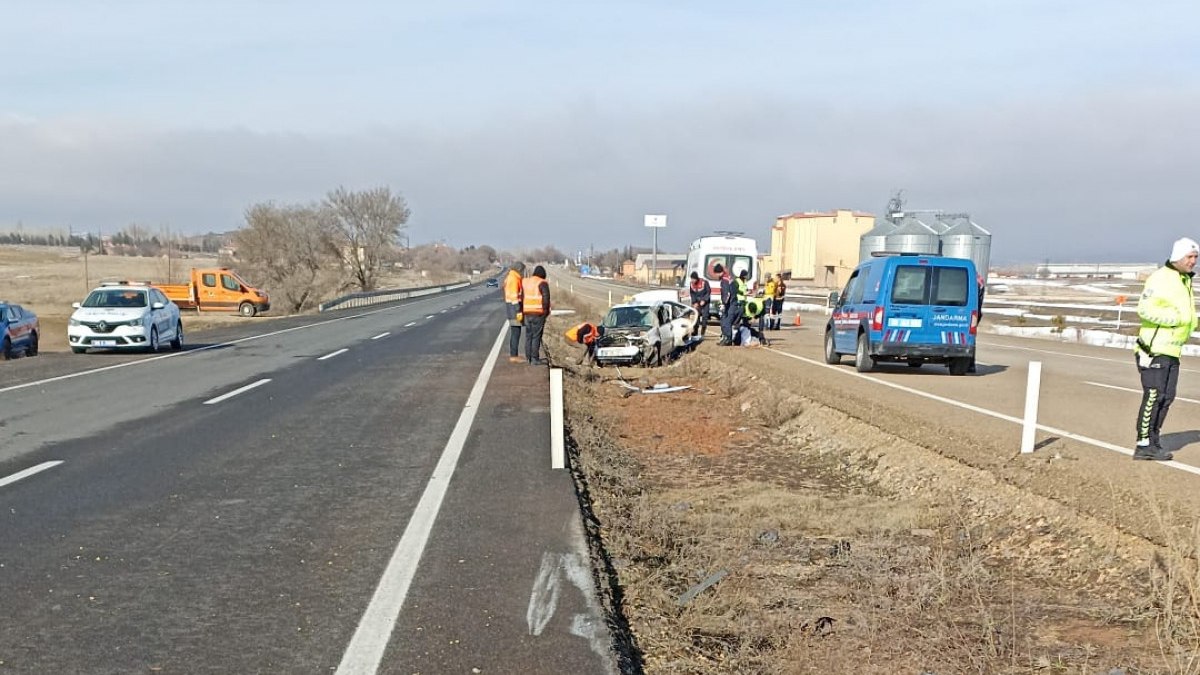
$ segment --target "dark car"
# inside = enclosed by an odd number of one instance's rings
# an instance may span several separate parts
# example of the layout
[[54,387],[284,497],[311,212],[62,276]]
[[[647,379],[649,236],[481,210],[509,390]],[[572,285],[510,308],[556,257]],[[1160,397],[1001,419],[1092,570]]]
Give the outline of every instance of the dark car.
[[499,286],[499,282],[497,278],[490,278],[485,281],[485,286],[489,288],[496,288]]
[[32,312],[18,305],[0,301],[0,358],[7,359],[12,359],[20,352],[24,352],[28,356],[34,356],[38,354],[39,331],[39,324],[37,316]]

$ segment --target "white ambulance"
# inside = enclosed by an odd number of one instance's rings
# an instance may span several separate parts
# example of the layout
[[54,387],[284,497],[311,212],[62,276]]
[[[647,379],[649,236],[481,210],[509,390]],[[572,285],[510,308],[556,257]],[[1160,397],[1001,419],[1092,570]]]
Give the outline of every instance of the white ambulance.
[[753,295],[758,283],[758,253],[755,239],[731,232],[719,232],[714,235],[701,237],[692,242],[689,248],[684,283],[681,295],[684,303],[690,305],[690,298],[687,287],[690,282],[692,272],[696,272],[700,277],[708,281],[711,288],[710,321],[719,321],[722,309],[720,299],[720,275],[714,272],[715,265],[720,264],[736,279],[743,269],[749,273],[748,282],[750,295]]

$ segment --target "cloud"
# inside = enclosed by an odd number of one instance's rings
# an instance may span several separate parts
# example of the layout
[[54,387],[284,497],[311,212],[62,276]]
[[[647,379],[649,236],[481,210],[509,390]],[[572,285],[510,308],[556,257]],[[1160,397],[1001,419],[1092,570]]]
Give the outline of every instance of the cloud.
[[766,246],[774,216],[791,211],[848,208],[879,212],[894,189],[905,188],[909,207],[967,211],[992,232],[994,262],[1053,260],[1157,260],[1165,243],[1181,235],[1198,236],[1190,219],[1200,206],[1194,187],[1196,157],[1200,155],[1200,95],[1191,91],[1146,90],[1115,97],[1102,94],[957,106],[906,100],[871,102],[733,91],[638,109],[581,97],[551,112],[505,111],[478,125],[381,126],[342,135],[257,132],[245,129],[164,129],[91,118],[0,118],[0,146],[6,149],[0,176],[0,228],[21,220],[25,225],[115,229],[131,222],[192,232],[236,228],[246,207],[260,201],[309,202],[340,185],[356,189],[388,184],[411,203],[413,241],[445,240],[453,245],[490,244],[501,248],[553,244],[568,250],[650,243],[641,219],[645,213],[668,213],[668,229],[660,234],[660,250],[682,250],[693,237],[719,229],[744,230]]

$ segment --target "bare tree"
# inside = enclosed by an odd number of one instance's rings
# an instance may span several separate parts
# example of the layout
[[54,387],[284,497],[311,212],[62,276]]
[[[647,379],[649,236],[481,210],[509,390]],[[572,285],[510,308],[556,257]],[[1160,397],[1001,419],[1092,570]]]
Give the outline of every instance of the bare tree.
[[340,187],[327,195],[324,204],[331,214],[334,235],[340,250],[342,262],[353,284],[363,291],[374,290],[377,275],[389,249],[395,244],[411,213],[403,198],[386,187],[357,192]]
[[317,303],[323,292],[333,290],[338,286],[339,250],[335,242],[334,227],[330,211],[320,206],[280,206],[270,203],[259,203],[248,208],[245,215],[246,226],[235,233],[234,237],[242,267],[270,290],[275,302],[291,312],[301,312]]

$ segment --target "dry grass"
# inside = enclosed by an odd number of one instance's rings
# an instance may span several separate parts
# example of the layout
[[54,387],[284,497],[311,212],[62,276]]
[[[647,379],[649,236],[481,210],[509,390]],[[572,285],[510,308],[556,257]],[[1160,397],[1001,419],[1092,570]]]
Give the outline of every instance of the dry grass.
[[[1200,575],[1194,564],[1200,533],[1160,562],[1152,590],[1148,543],[1105,530],[1061,505],[996,482],[993,478],[762,381],[703,354],[687,356],[666,372],[714,383],[705,407],[731,406],[747,424],[762,426],[758,442],[716,455],[647,453],[627,422],[604,404],[604,386],[578,377],[567,380],[570,398],[597,402],[595,408],[568,410],[577,471],[595,512],[594,534],[601,539],[619,624],[628,621],[626,672],[700,673],[1051,672],[1194,672]],[[727,575],[683,604],[680,598],[719,571]],[[655,447],[669,447],[670,421],[655,427]],[[637,414],[654,416],[654,397],[644,397]]]

